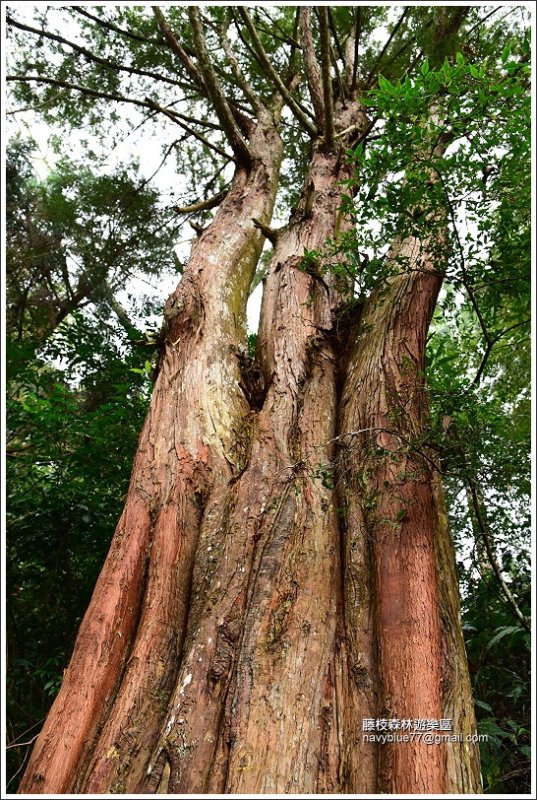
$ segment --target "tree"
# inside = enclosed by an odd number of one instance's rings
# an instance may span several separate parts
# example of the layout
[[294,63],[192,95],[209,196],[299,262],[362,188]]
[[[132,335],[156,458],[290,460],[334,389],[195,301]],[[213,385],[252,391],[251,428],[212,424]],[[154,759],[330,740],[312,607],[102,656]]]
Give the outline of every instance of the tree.
[[[389,39],[380,49],[368,35],[387,17],[387,9],[247,9],[243,7],[141,11],[119,8],[113,15],[76,8],[67,13],[81,22],[76,42],[54,32],[44,15],[39,28],[8,16],[11,30],[47,43],[63,57],[31,64],[24,48],[13,80],[20,98],[77,124],[102,98],[128,104],[180,125],[190,138],[184,157],[197,153],[205,179],[216,154],[222,160],[208,183],[213,185],[229,161],[235,166],[230,182],[215,198],[203,198],[178,213],[218,211],[200,234],[177,288],[166,302],[156,382],[138,447],[125,506],[55,702],[34,748],[20,791],[42,792],[475,792],[480,785],[477,745],[373,744],[361,732],[362,719],[452,719],[455,732],[471,735],[476,729],[460,622],[455,560],[444,508],[438,444],[424,383],[426,338],[442,282],[456,274],[459,202],[449,186],[456,179],[478,192],[473,159],[483,156],[510,183],[499,154],[525,116],[527,46],[524,37],[512,34],[514,55],[498,60],[495,48],[502,24],[489,35],[478,9],[405,9],[389,22]],[[272,244],[255,357],[246,346],[245,305],[265,238]],[[493,141],[494,121],[509,89],[518,109],[512,131]],[[269,227],[279,182],[293,206],[285,227]],[[462,263],[459,276],[479,321],[484,317],[473,286],[479,269]],[[367,221],[378,209],[382,246]],[[295,163],[280,176],[282,153]],[[172,85],[182,103],[161,96]],[[491,251],[482,239],[476,249],[479,258]],[[80,99],[75,111],[66,99],[75,92]],[[489,334],[485,362],[497,340]]]
[[[8,264],[7,332],[13,348],[34,350],[42,345],[69,315],[91,304],[111,304],[122,323],[130,326],[112,298],[139,269],[139,263],[151,262],[145,269],[145,275],[155,275],[173,267],[173,239],[177,228],[158,207],[157,192],[136,175],[136,163],[128,164],[110,174],[95,175],[90,164],[81,165],[63,155],[45,181],[40,181],[33,175],[29,159],[33,154],[32,142],[14,139],[8,151],[6,169],[7,180]],[[128,333],[141,336],[132,323]],[[154,220],[149,227],[146,219]]]

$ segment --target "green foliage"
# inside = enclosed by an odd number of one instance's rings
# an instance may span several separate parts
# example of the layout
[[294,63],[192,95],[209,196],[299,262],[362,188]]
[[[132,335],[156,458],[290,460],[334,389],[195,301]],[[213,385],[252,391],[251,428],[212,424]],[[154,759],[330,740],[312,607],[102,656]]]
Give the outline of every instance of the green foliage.
[[[437,256],[438,268],[444,270],[449,281],[461,286],[467,279],[482,279],[491,269],[491,230],[498,230],[503,218],[512,235],[516,227],[509,223],[528,212],[529,181],[523,166],[529,159],[528,121],[529,109],[527,52],[525,48],[518,62],[499,63],[490,56],[476,66],[459,53],[453,64],[446,60],[438,69],[432,69],[425,60],[416,74],[391,82],[379,75],[379,86],[365,100],[379,120],[380,135],[366,149],[362,143],[347,153],[359,170],[360,183],[355,201],[345,200],[344,210],[352,213],[357,226],[358,248],[367,252],[372,263],[384,262],[386,279],[391,275],[389,243],[411,236],[426,242],[429,249],[435,232],[443,229],[447,216],[450,232],[449,247],[440,236]],[[506,202],[507,198],[513,198],[518,186],[520,193],[512,209]],[[377,222],[374,228],[370,225],[371,217]]]
[[[154,297],[128,298],[129,313],[118,303],[116,295],[134,276],[163,277],[171,268],[173,227],[162,214],[158,194],[144,184],[132,163],[106,175],[62,158],[44,180],[38,180],[30,164],[35,152],[34,143],[15,138],[8,149],[6,169],[7,185],[7,547],[9,676],[7,685],[9,741],[13,741],[43,718],[59,688],[77,630],[98,576],[124,499],[138,437],[149,398],[156,331],[148,319],[157,309]],[[9,751],[9,773],[15,774],[27,750],[15,748]]]
[[[479,576],[474,577],[463,603],[463,614],[467,652],[474,689],[479,733],[487,735],[487,741],[480,744],[485,791],[496,794],[529,793],[530,739],[530,635],[518,625],[514,625],[503,598],[499,596],[497,582],[490,572],[485,571]],[[513,579],[512,587],[526,609],[530,594],[530,574],[528,570]]]
[[9,335],[18,341],[30,338],[39,346],[69,313],[90,302],[107,302],[110,292],[116,293],[125,287],[127,281],[137,275],[155,276],[174,271],[173,255],[174,225],[160,209],[158,193],[147,186],[137,173],[137,164],[127,164],[108,174],[95,173],[93,168],[62,157],[45,180],[38,181],[27,162],[34,150],[33,143],[14,138],[7,152],[7,327]]
[[251,358],[255,358],[257,351],[257,347],[258,337],[257,333],[250,333],[247,338],[248,346],[248,354]]
[[332,464],[330,464],[319,462],[311,473],[312,480],[316,481],[318,480],[323,488],[329,489],[333,489],[335,485],[334,478],[334,469]]

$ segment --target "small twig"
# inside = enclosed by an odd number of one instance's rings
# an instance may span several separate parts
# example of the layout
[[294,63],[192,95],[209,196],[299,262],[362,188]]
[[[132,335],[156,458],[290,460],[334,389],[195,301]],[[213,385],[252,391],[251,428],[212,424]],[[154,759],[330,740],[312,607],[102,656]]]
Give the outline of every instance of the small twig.
[[233,160],[233,156],[232,156],[224,150],[211,142],[204,136],[181,120],[175,113],[170,111],[150,98],[145,98],[145,105],[166,116],[180,126],[189,134],[200,141],[207,147],[228,160]]
[[313,451],[326,447],[331,444],[339,442],[346,438],[353,438],[366,433],[385,433],[398,438],[406,445],[416,452],[430,464],[434,471],[440,472],[437,464],[421,450],[413,445],[412,441],[396,431],[382,427],[370,427],[368,428],[360,429],[343,433],[312,447],[309,453],[297,462],[282,468],[279,472],[286,470],[294,471],[305,464]]
[[29,746],[38,738],[39,734],[38,732],[34,737],[26,742],[16,743],[8,745],[6,745],[6,750],[12,749],[15,748]]
[[519,607],[514,597],[504,579],[493,549],[488,529],[482,514],[478,493],[478,491],[473,480],[468,479],[467,484],[469,489],[476,521],[485,546],[485,548],[489,562],[495,574],[505,598],[517,619],[528,633],[531,633],[531,626]]

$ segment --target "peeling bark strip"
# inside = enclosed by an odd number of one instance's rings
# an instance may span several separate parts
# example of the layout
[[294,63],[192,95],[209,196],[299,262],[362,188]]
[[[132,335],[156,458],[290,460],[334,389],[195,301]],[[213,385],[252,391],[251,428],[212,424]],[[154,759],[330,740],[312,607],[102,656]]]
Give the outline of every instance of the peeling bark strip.
[[254,216],[268,225],[274,200],[282,148],[272,117],[266,113],[250,136],[251,168],[238,168],[229,191],[214,220],[195,245],[183,279],[165,306],[165,347],[151,405],[140,440],[126,504],[107,559],[78,636],[73,657],[59,693],[33,752],[19,791],[28,793],[97,792],[121,791],[133,785],[144,773],[175,683],[190,600],[190,586],[198,536],[205,508],[211,508],[212,498],[241,468],[236,439],[251,411],[239,386],[240,372],[236,351],[245,339],[244,321],[247,293],[263,242],[262,234],[251,221]]

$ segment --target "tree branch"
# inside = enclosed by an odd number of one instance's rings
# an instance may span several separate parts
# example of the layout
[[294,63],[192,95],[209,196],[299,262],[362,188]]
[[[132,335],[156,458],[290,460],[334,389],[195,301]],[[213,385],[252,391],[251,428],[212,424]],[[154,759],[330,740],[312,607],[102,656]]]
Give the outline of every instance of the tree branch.
[[229,12],[227,13],[220,28],[219,33],[220,41],[225,54],[231,66],[238,84],[251,104],[253,109],[257,114],[264,107],[259,97],[245,76],[236,57],[228,37],[226,33],[226,29],[229,24],[230,18]]
[[332,13],[332,10],[330,6],[327,7],[328,19],[329,25],[338,55],[343,64],[345,63],[345,58],[344,54],[337,32],[337,30]]
[[104,29],[109,30],[131,39],[131,40],[158,46],[162,45],[162,40],[158,39],[151,39],[122,28],[109,21],[94,15],[88,12],[85,7],[74,6],[70,8],[79,14],[96,23]]
[[[402,43],[400,47],[395,52],[384,64],[385,69],[390,66],[408,49],[415,44],[416,38],[416,34],[412,34],[408,41]],[[422,57],[423,53],[420,49],[416,58],[408,65],[405,74],[409,74],[415,63]],[[420,30],[421,33],[425,32],[433,23],[433,19],[431,18],[425,22]]]
[[[364,130],[360,134],[356,140],[352,142],[352,147],[355,148],[364,141],[365,141],[376,124],[379,120],[379,116],[375,116],[368,124]],[[334,138],[337,139],[354,132],[360,130],[359,125],[354,125],[342,131],[337,133]]]
[[366,80],[366,86],[370,88],[373,78],[377,75],[382,59],[390,46],[398,30],[408,14],[409,9],[408,7],[404,9],[402,14],[392,30],[386,42],[374,64]]
[[326,6],[318,6],[320,28],[321,60],[323,90],[324,104],[324,134],[327,145],[331,146],[334,139],[334,113],[333,98],[330,71],[330,65],[331,61],[328,10]]
[[[162,106],[149,98],[142,100],[112,93],[104,92],[64,81],[41,76],[17,75],[6,76],[6,81],[35,82],[56,86],[73,91],[77,91],[84,95],[132,104],[142,108],[146,108],[164,115],[180,126],[188,133],[214,151],[228,160],[233,160],[233,157],[224,150],[211,142],[198,132],[181,120],[190,118]],[[211,123],[202,123],[213,127]]]
[[226,97],[219,82],[209,56],[202,26],[199,8],[195,7],[188,7],[188,13],[192,28],[195,46],[197,50],[201,73],[207,94],[214,105],[215,111],[238,162],[244,165],[248,165],[252,159],[246,142],[238,126]]
[[355,91],[357,84],[358,62],[359,46],[361,35],[361,26],[362,22],[361,15],[361,8],[359,5],[356,9],[356,20],[354,44],[354,55],[352,71],[351,91]]
[[[300,47],[299,41],[293,36],[291,36],[284,31],[275,20],[271,19],[264,8],[259,7],[257,10],[266,17],[270,25],[270,30],[258,24],[258,28],[264,32],[271,35],[273,38],[277,39],[283,43],[290,45],[295,48]],[[279,31],[280,35],[279,37],[274,33],[274,29]]]
[[[40,734],[38,733],[28,741],[6,745],[6,750],[15,748],[24,747],[30,746],[38,737]],[[9,456],[12,453],[8,453]]]
[[139,341],[144,339],[143,333],[131,320],[127,312],[121,303],[117,299],[114,294],[113,290],[106,278],[103,284],[103,293],[105,301],[114,312],[118,320],[130,339]]
[[182,81],[167,77],[163,75],[146,70],[126,66],[101,57],[89,50],[56,34],[41,29],[37,29],[22,23],[6,14],[6,20],[9,25],[19,29],[64,45],[88,59],[116,72],[125,72],[129,74],[135,74],[182,88],[192,89],[190,85]]
[[517,619],[527,632],[531,633],[531,626],[519,607],[515,599],[503,577],[502,572],[495,555],[487,525],[483,517],[477,488],[473,480],[467,478],[467,485],[469,489],[476,521],[485,546],[487,557],[499,583],[502,592]]
[[144,179],[136,188],[135,193],[139,193],[144,187],[150,183],[153,179],[161,170],[174,147],[181,144],[188,138],[188,134],[186,134],[179,139],[173,141],[166,149],[163,157],[160,163],[151,175]]
[[184,207],[176,206],[173,209],[176,213],[181,214],[196,213],[204,210],[208,210],[213,208],[220,204],[224,199],[229,191],[229,187],[227,187],[212,197]]
[[496,343],[508,333],[515,329],[516,329],[531,322],[531,318],[529,318],[512,325],[498,334],[489,341],[479,367],[475,376],[469,388],[475,387],[479,383],[489,358]]
[[342,61],[343,67],[345,67],[345,57],[338,35],[331,8],[328,6],[328,19],[331,33],[335,46],[330,45],[331,59],[332,64],[333,64],[339,91],[339,96],[343,99],[346,93],[346,88],[343,83],[338,64],[338,59]]
[[198,69],[189,56],[186,51],[177,39],[169,27],[165,18],[159,6],[153,6],[152,9],[160,30],[171,49],[177,56],[198,88],[203,91],[204,85],[203,77]]
[[256,218],[252,218],[255,227],[259,229],[266,238],[275,246],[280,232],[278,229],[272,228]]
[[479,29],[482,24],[492,16],[501,10],[501,6],[494,9],[479,20],[466,32],[467,39],[478,29]]
[[[462,282],[466,290],[472,306],[477,318],[487,346],[484,361],[487,360],[493,345],[493,338],[489,332],[473,291],[467,271],[465,262],[464,251],[458,230],[456,222],[454,209],[441,172],[435,167],[435,171],[439,178],[442,187],[455,237],[458,247],[461,264]],[[473,386],[480,379],[484,366],[483,361],[472,384]]]
[[260,65],[264,70],[268,78],[272,81],[303,128],[314,138],[318,135],[317,127],[312,122],[310,118],[311,114],[301,107],[289,91],[284,83],[272,65],[264,49],[251,18],[246,8],[241,5],[238,10],[250,34],[255,52]]
[[[145,108],[149,107],[147,102],[117,94],[105,92],[60,80],[46,77],[39,75],[7,75],[5,81],[34,82],[38,82],[76,91],[92,97],[98,97],[111,100],[118,102],[124,102]],[[175,112],[168,112],[169,116]]]
[[311,99],[315,114],[315,118],[319,127],[323,128],[325,110],[323,96],[322,82],[320,66],[316,56],[312,33],[311,20],[311,8],[307,6],[301,6],[299,9],[299,26],[306,76]]
[[201,142],[207,147],[222,156],[228,160],[233,160],[233,157],[224,150],[211,142],[204,136],[188,125],[184,123],[178,115],[161,106],[156,102],[149,98],[145,98],[145,104],[149,107],[168,117],[174,122],[179,125],[188,133]]

